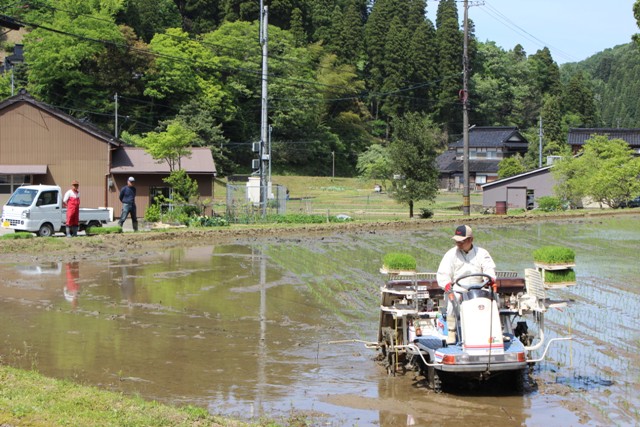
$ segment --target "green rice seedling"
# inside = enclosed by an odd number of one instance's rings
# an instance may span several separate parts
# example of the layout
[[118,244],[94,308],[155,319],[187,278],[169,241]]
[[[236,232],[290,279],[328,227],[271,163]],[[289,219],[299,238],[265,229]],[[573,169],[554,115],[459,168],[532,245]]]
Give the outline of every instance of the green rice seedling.
[[575,252],[570,248],[558,246],[545,246],[535,250],[533,253],[534,261],[537,262],[547,264],[567,264],[575,262]]
[[574,269],[566,269],[564,270],[549,270],[545,272],[545,282],[550,283],[576,282],[576,275]]
[[392,270],[411,271],[416,270],[417,266],[416,259],[412,255],[404,253],[396,252],[391,252],[386,254],[383,258],[383,267],[388,270]]

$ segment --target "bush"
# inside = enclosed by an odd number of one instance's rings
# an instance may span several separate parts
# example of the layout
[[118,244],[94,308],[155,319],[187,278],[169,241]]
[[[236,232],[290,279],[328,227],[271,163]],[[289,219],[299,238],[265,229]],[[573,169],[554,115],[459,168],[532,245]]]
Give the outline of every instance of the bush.
[[420,208],[420,218],[426,219],[434,217],[433,216],[433,212],[431,209],[427,208]]
[[547,264],[566,264],[575,262],[575,253],[571,248],[556,246],[546,246],[538,249],[533,252],[534,261]]
[[565,209],[563,202],[559,198],[551,196],[544,196],[537,199],[538,205],[538,209],[547,212],[561,211]]
[[190,227],[210,227],[229,226],[229,222],[225,218],[221,217],[216,217],[201,216],[195,217],[190,219],[188,225]]
[[416,260],[412,255],[404,253],[392,252],[386,254],[383,258],[383,265],[386,269],[391,270],[400,270],[407,271],[416,270],[417,266]]
[[144,219],[148,222],[156,222],[160,221],[161,213],[161,208],[159,204],[152,204],[145,212]]

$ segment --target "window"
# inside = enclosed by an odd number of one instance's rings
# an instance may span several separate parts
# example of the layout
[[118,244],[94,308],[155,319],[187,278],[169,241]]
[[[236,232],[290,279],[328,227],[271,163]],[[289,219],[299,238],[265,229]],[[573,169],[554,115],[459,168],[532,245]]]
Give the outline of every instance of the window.
[[0,174],[0,194],[12,194],[16,189],[22,185],[29,184],[31,183],[31,175],[14,175]]
[[487,183],[487,176],[485,175],[477,175],[476,178],[476,184],[483,184]]
[[56,190],[52,191],[43,191],[39,197],[37,202],[36,205],[39,206],[44,206],[48,205],[57,204],[58,200],[58,192],[59,191]]

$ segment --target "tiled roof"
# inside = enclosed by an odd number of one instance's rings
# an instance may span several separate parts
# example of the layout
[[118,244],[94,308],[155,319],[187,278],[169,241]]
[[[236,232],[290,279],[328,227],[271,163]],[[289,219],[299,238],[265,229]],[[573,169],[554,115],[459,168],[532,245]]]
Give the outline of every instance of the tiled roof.
[[[469,171],[475,173],[497,173],[498,171],[499,160],[469,160]],[[438,168],[440,173],[463,173],[464,169],[463,160],[455,160],[455,155],[453,160],[449,160],[448,157],[439,157],[437,160]]]
[[570,128],[568,135],[568,144],[574,146],[584,145],[584,143],[594,135],[604,135],[611,139],[621,139],[627,142],[632,147],[640,147],[640,129],[601,128]]
[[[511,144],[521,144],[525,147],[528,147],[528,142],[518,131],[516,127],[474,127],[469,130],[469,147],[502,147],[508,142]],[[463,139],[459,139],[459,140],[449,145],[449,148],[461,148],[465,145]]]
[[[111,173],[116,174],[130,174],[134,173],[161,174],[169,174],[169,165],[164,161],[158,161],[154,159],[142,148],[122,146],[113,153]],[[181,166],[188,174],[215,174],[216,170],[212,154],[210,149],[206,147],[191,147],[191,156],[181,158]]]

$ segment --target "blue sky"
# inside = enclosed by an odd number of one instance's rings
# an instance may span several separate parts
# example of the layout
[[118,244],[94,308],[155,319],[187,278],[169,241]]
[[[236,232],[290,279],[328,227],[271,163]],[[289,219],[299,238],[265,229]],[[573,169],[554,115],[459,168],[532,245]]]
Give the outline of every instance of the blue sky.
[[[469,0],[469,18],[475,22],[476,37],[483,42],[489,40],[506,50],[510,50],[518,43],[522,45],[529,56],[545,46],[550,49],[554,60],[559,64],[580,61],[607,48],[631,42],[631,35],[640,32],[632,12],[634,0],[496,0],[473,1]],[[436,5],[431,2],[429,12],[434,23]],[[460,21],[463,17],[463,1],[460,0]]]

